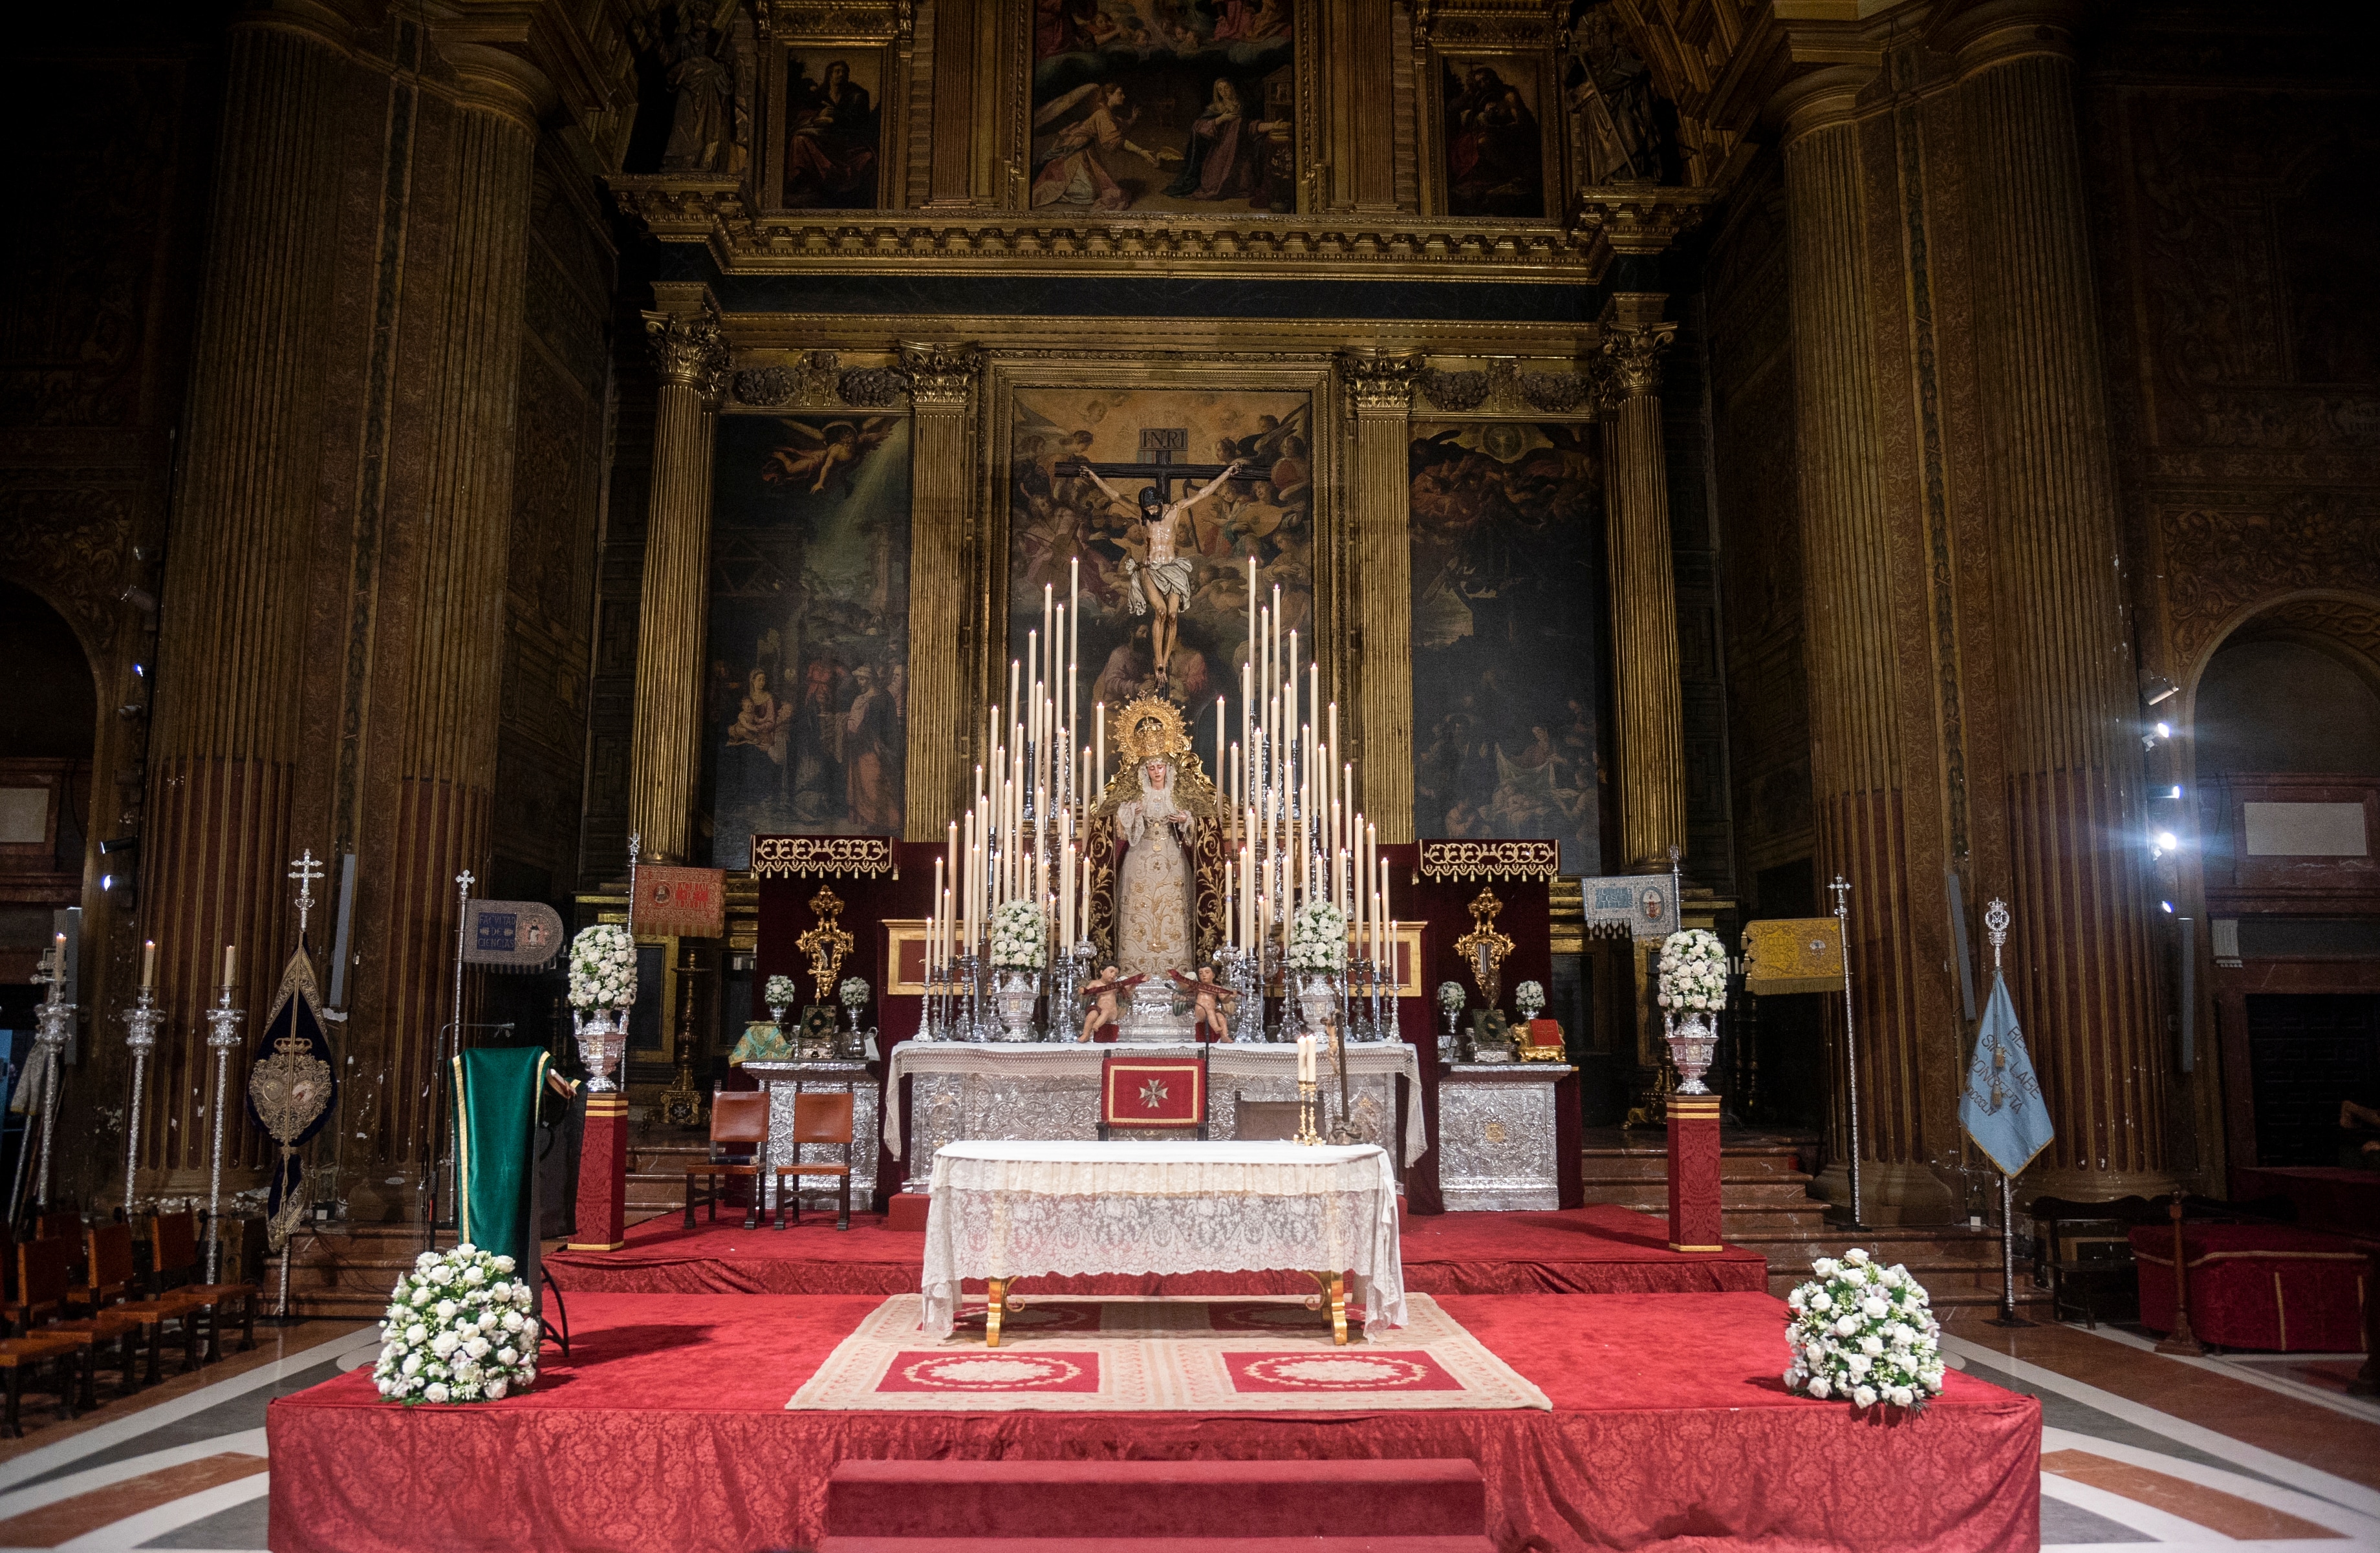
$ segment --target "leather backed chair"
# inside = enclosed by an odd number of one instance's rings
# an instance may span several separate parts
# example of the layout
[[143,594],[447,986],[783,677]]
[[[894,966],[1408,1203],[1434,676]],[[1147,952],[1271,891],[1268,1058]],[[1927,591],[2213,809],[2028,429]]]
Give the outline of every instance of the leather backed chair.
[[261,1291],[258,1285],[240,1282],[205,1282],[203,1252],[199,1234],[199,1214],[188,1213],[157,1216],[152,1219],[152,1269],[151,1292],[155,1299],[177,1295],[196,1302],[206,1316],[208,1334],[207,1363],[222,1357],[222,1328],[225,1306],[237,1304],[243,1324],[242,1353],[255,1348],[253,1328]]
[[[778,1165],[773,1168],[777,1195],[775,1229],[784,1229],[788,1201],[792,1205],[794,1223],[799,1223],[798,1189],[802,1176],[827,1175],[837,1178],[840,1190],[837,1230],[849,1230],[854,1117],[854,1096],[846,1092],[797,1093],[795,1098],[794,1142],[796,1147],[807,1144],[843,1146],[844,1162],[805,1162]],[[795,1178],[789,1189],[786,1177]]]
[[67,1293],[67,1303],[97,1315],[103,1311],[155,1324],[150,1341],[149,1384],[157,1383],[164,1325],[177,1324],[182,1340],[184,1374],[198,1367],[200,1316],[209,1303],[192,1293],[178,1291],[150,1298],[139,1298],[130,1224],[117,1221],[85,1231],[87,1254],[84,1286]]
[[[702,1200],[708,1205],[708,1220],[714,1223],[723,1183],[739,1178],[752,1181],[752,1195],[743,1228],[749,1230],[758,1228],[760,1200],[759,1176],[766,1162],[770,1132],[770,1098],[767,1089],[732,1091],[714,1086],[710,1126],[710,1159],[686,1166],[686,1192],[684,1228],[694,1230],[698,1179],[709,1183]],[[753,1150],[749,1159],[731,1159],[722,1154],[722,1147],[747,1146]]]
[[77,1371],[84,1350],[79,1339],[65,1334],[35,1334],[23,1337],[0,1340],[0,1377],[6,1377],[5,1426],[10,1438],[21,1438],[23,1431],[19,1419],[20,1399],[29,1373],[38,1378],[40,1366],[48,1363],[59,1366],[54,1385],[64,1416],[70,1421],[76,1416]]
[[141,1340],[147,1338],[152,1350],[159,1322],[103,1310],[86,1317],[60,1318],[73,1284],[74,1265],[79,1248],[69,1239],[55,1237],[21,1243],[18,1248],[20,1304],[28,1335],[64,1336],[77,1342],[82,1350],[81,1399],[83,1406],[96,1406],[95,1377],[101,1343],[113,1345],[122,1394],[128,1395],[139,1389],[138,1358]]

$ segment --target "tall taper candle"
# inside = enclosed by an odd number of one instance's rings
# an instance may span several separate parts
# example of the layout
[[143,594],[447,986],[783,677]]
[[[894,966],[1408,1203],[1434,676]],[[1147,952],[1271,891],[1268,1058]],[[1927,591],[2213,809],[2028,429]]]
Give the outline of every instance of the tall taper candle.
[[[236,985],[237,945],[227,944],[225,950],[222,986],[230,987]],[[63,953],[65,935],[58,935],[60,954],[59,965],[62,973],[64,964]]]
[[154,972],[156,957],[156,945],[153,940],[144,941],[141,987],[144,991],[153,989]]

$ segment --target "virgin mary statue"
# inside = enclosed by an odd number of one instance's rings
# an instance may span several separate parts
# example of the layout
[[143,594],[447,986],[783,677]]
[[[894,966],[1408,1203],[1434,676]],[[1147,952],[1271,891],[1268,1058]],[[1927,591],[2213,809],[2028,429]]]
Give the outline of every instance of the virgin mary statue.
[[1124,976],[1193,971],[1213,952],[1223,929],[1221,830],[1216,792],[1189,745],[1181,708],[1161,697],[1144,697],[1122,708],[1112,723],[1111,738],[1127,762],[1111,777],[1091,813],[1087,841],[1093,867],[1088,929],[1102,965],[1114,965]]

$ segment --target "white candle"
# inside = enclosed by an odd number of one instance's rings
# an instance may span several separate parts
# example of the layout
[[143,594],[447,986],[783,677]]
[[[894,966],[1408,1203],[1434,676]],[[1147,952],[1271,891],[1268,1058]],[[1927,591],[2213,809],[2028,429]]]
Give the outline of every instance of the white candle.
[[1215,706],[1216,760],[1219,766],[1223,762],[1225,750],[1226,698],[1219,695]]
[[1105,744],[1106,721],[1103,702],[1094,702],[1095,728],[1094,795],[1103,795],[1107,784]]
[[154,971],[156,956],[156,946],[154,940],[144,941],[141,989],[148,991],[153,988]]
[[[236,984],[237,945],[226,944],[224,954],[223,985],[228,988]],[[63,976],[65,965],[64,957],[66,936],[61,933],[56,936],[57,959],[55,975]]]
[[1078,727],[1079,607],[1079,555],[1070,557],[1069,622],[1066,661],[1067,725],[1070,733]]

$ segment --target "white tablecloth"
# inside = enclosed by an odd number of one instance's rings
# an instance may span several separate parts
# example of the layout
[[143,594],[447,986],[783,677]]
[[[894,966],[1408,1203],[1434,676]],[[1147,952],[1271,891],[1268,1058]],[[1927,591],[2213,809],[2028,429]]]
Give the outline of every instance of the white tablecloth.
[[[905,1158],[899,1094],[905,1078],[918,1074],[981,1074],[991,1077],[1077,1076],[1094,1088],[1106,1055],[1196,1057],[1200,1048],[1195,1043],[1142,1043],[1120,1044],[1062,1042],[984,1043],[909,1040],[893,1047],[887,1070],[887,1102],[880,1130],[886,1148],[895,1159]],[[1390,1074],[1408,1079],[1403,1122],[1405,1165],[1411,1166],[1429,1147],[1422,1112],[1418,1058],[1411,1043],[1398,1042],[1352,1042],[1344,1048],[1351,1075]],[[1210,1087],[1239,1079],[1282,1078],[1293,1074],[1296,1053],[1293,1044],[1220,1042],[1208,1048]],[[1336,1081],[1326,1054],[1323,1079],[1328,1104],[1336,1106]]]
[[962,1280],[1037,1276],[1286,1270],[1351,1273],[1348,1297],[1365,1306],[1366,1337],[1405,1323],[1394,1176],[1387,1153],[1376,1145],[1307,1147],[1290,1142],[985,1142],[954,1143],[938,1151],[933,1167],[922,1287],[925,1331],[940,1339],[953,1329]]

